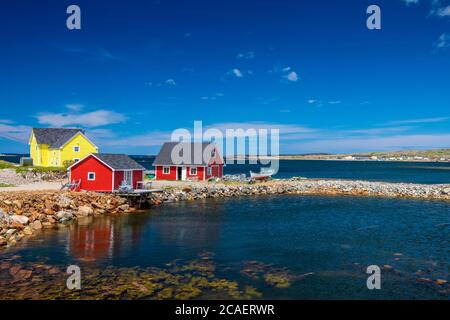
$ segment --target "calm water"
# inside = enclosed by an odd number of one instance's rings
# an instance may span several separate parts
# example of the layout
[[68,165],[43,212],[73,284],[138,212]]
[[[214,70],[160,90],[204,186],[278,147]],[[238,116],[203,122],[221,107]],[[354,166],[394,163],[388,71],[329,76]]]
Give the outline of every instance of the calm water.
[[[450,183],[450,163],[439,163],[431,162],[427,163],[415,162],[385,162],[363,161],[318,161],[312,160],[308,161],[292,160],[281,160],[279,166],[279,173],[274,177],[279,178],[288,178],[296,176],[300,176],[310,178],[356,179],[378,181],[433,184]],[[250,170],[258,172],[261,169],[259,165],[238,164],[225,166],[225,174],[239,174],[244,173],[248,175]],[[134,159],[148,169],[153,169],[152,164],[154,160],[155,156],[130,156]],[[18,163],[22,155],[14,156],[0,157],[0,160],[5,160]]]
[[[220,272],[229,279],[254,286],[263,293],[263,298],[316,299],[357,299],[361,298],[378,299],[449,299],[449,291],[441,287],[418,282],[416,272],[422,270],[421,277],[449,280],[450,264],[450,203],[369,198],[304,196],[270,196],[167,204],[144,213],[123,217],[104,217],[94,219],[92,223],[75,224],[57,231],[45,231],[41,236],[28,240],[3,256],[19,255],[21,261],[45,261],[50,264],[91,264],[103,267],[110,265],[121,267],[148,266],[164,267],[169,261],[194,259],[204,252],[211,252]],[[295,275],[312,274],[296,280],[287,288],[276,288],[247,277],[241,271],[246,260],[271,265],[275,268],[285,268]],[[382,273],[382,290],[369,291],[366,287],[365,266],[372,265],[391,265],[396,271]]]
[[[300,176],[310,178],[356,179],[378,181],[435,184],[450,183],[450,163],[442,163],[430,162],[426,163],[418,162],[397,162],[353,161],[328,161],[306,160],[280,160],[278,174],[274,177],[279,178],[290,178],[296,176]],[[260,165],[238,164],[233,165],[227,165],[225,168],[225,174],[237,174],[244,173],[248,175],[250,170],[257,172],[260,170]],[[132,156],[139,162],[148,169],[153,169],[152,164],[155,157],[139,156]]]

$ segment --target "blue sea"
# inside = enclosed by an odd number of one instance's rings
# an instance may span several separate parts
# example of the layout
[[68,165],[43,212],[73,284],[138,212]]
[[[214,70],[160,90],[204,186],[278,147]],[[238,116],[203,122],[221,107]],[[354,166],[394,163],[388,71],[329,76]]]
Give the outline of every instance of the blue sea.
[[[436,162],[398,162],[376,161],[334,161],[312,160],[280,160],[278,173],[273,177],[278,178],[289,178],[298,176],[310,178],[353,179],[375,181],[415,183],[428,184],[443,184],[450,183],[450,163]],[[249,171],[259,172],[261,165],[239,164],[227,165],[224,169],[224,174],[239,174],[244,173],[249,176]],[[131,156],[138,162],[148,169],[153,169],[152,164],[155,157],[143,156]]]
[[[59,230],[46,230],[37,236],[21,242],[18,246],[0,253],[0,260],[13,257],[16,262],[56,265],[60,268],[71,264],[118,268],[163,268],[173,261],[184,263],[203,257],[205,253],[213,257],[217,274],[242,286],[252,286],[262,294],[262,298],[287,299],[450,299],[449,285],[436,285],[437,279],[450,281],[450,202],[342,196],[285,196],[263,196],[170,203],[130,216],[100,217],[74,224]],[[355,179],[379,181],[422,183],[450,183],[450,163],[334,161],[308,161],[282,160],[277,178],[293,177]],[[382,290],[368,290],[366,267],[377,264],[382,270]],[[280,274],[289,274],[290,285],[282,288],[275,287],[263,279],[269,274]],[[257,165],[227,165],[224,173],[233,174],[260,170]],[[153,157],[132,156],[147,168],[152,170]],[[248,271],[264,274],[257,278],[248,275]]]
[[[311,178],[350,179],[354,179],[376,181],[433,184],[445,184],[450,183],[450,163],[436,162],[398,162],[376,161],[332,161],[310,160],[280,160],[279,165],[279,171],[274,178],[290,178],[296,176]],[[237,164],[232,165],[227,165],[224,170],[224,174],[239,174],[244,173],[248,176],[250,170],[259,172],[261,165]],[[145,156],[133,155],[131,157],[148,169],[153,169],[152,164],[155,158],[154,156]],[[18,163],[22,155],[13,155],[6,157],[0,157],[0,159]]]
[[[166,204],[141,213],[128,216],[101,217],[56,230],[48,230],[5,252],[0,252],[0,260],[13,256],[15,262],[44,263],[61,268],[73,264],[88,268],[168,268],[169,262],[175,261],[178,265],[202,258],[206,252],[215,264],[215,273],[230,281],[235,281],[240,287],[251,286],[262,293],[262,299],[450,299],[449,287],[433,283],[438,279],[449,280],[450,268],[450,206],[449,202],[361,197],[286,196],[259,196],[244,198],[220,199]],[[373,265],[381,268],[381,290],[368,290],[366,268]],[[289,275],[290,285],[285,287],[275,287],[264,281],[264,275],[281,273]],[[112,286],[121,279],[117,277],[110,280]],[[253,277],[261,272],[260,278]]]

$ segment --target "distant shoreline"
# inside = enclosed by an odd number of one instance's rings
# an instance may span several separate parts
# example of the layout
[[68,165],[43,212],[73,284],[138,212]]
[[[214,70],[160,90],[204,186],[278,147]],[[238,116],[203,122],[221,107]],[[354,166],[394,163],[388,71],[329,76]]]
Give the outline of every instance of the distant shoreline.
[[424,160],[415,160],[411,159],[399,160],[386,160],[380,159],[376,160],[368,159],[345,159],[325,158],[327,159],[321,158],[306,158],[291,156],[280,156],[278,157],[256,157],[234,158],[227,158],[226,160],[240,161],[245,160],[245,161],[254,160],[281,160],[312,161],[329,161],[352,162],[392,162],[396,163],[401,162],[424,163],[450,163],[450,160],[443,161],[439,160],[430,160],[432,159]]

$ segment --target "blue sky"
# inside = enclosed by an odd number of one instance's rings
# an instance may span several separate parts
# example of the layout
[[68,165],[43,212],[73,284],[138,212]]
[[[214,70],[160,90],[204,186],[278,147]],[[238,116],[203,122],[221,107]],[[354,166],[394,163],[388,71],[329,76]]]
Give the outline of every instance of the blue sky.
[[[201,120],[206,128],[281,128],[281,153],[376,151],[421,148],[450,147],[450,2],[433,0],[349,1],[323,0],[207,1],[155,0],[115,1],[111,0],[35,1],[20,0],[3,4],[0,13],[0,152],[27,152],[27,139],[31,127],[83,127],[103,151],[136,154],[154,154],[175,128],[192,128],[194,120]],[[71,4],[80,5],[82,15],[82,30],[66,29],[66,7]],[[382,30],[366,29],[366,9],[372,3],[381,7]]]

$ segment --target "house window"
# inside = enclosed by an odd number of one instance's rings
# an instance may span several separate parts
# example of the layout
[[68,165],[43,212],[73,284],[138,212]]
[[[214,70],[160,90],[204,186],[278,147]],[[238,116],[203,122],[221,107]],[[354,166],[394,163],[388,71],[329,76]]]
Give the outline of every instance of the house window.
[[212,175],[212,167],[208,167],[207,170],[207,175],[210,176]]
[[73,161],[75,162],[77,162],[81,159],[77,158],[74,158]]
[[197,168],[195,167],[191,168],[190,169],[190,175],[197,175]]
[[78,146],[74,146],[73,148],[74,152],[79,152],[80,151],[80,147]]
[[163,167],[163,174],[170,174],[170,167]]
[[88,180],[91,181],[95,181],[96,176],[95,173],[96,172],[88,172]]

